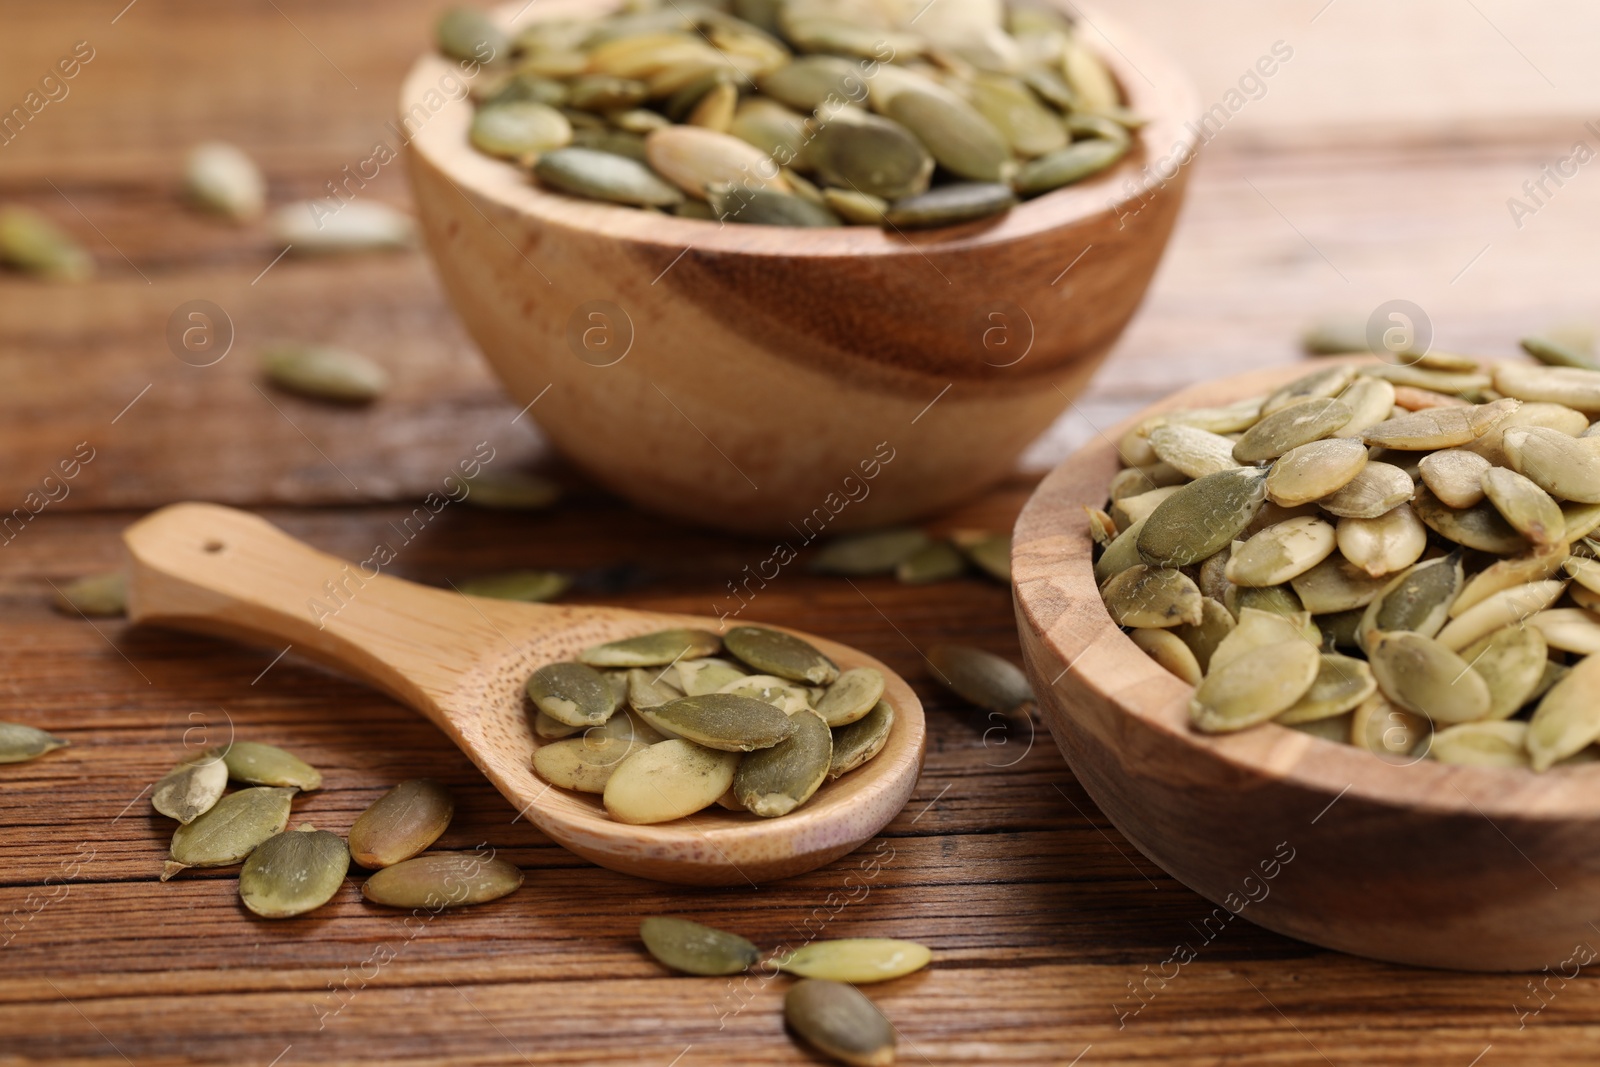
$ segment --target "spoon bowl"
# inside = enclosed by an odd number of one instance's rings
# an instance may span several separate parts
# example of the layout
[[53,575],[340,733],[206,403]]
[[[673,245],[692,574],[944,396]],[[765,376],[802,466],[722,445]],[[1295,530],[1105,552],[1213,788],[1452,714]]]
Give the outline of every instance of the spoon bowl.
[[695,885],[754,885],[812,870],[857,848],[901,812],[917,781],[926,742],[921,704],[905,681],[878,661],[850,647],[800,633],[843,669],[864,666],[882,671],[895,717],[886,746],[871,762],[823,786],[800,810],[773,820],[714,807],[675,822],[638,826],[611,820],[597,795],[569,792],[540,780],[530,763],[540,741],[532,732],[523,682],[540,665],[573,658],[589,646],[672,627],[721,628],[715,618],[610,608],[512,603],[418,585],[381,574],[381,559],[352,564],[307,547],[255,515],[219,506],[189,503],[165,507],[127,528],[123,538],[130,554],[129,615],[132,620],[278,646],[284,645],[361,679],[425,715],[471,758],[514,807],[553,840],[601,866],[642,877]]
[[1165,409],[1222,405],[1270,391],[1308,372],[1302,363],[1188,388],[1111,430],[1060,466],[1042,483],[1021,514],[1014,536],[1013,575],[1022,652],[1047,725],[1080,783],[1125,837],[1161,868],[1218,906],[1196,929],[1207,942],[1237,916],[1316,945],[1386,961],[1475,971],[1562,969],[1596,937],[1596,901],[1600,898],[1600,764],[1556,768],[1547,772],[1456,766],[1415,758],[1392,760],[1273,723],[1228,735],[1204,735],[1190,728],[1187,707],[1192,689],[1139,650],[1111,619],[1096,588],[1085,506],[1102,507],[1119,461],[1114,442],[1139,420]]

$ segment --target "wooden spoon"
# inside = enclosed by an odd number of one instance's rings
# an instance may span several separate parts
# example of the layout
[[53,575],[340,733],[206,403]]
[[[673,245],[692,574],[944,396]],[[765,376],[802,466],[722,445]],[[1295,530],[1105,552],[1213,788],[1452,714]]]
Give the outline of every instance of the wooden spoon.
[[253,514],[214,505],[189,503],[165,507],[129,527],[123,535],[131,556],[129,618],[292,649],[361,678],[425,715],[467,754],[519,811],[555,841],[603,867],[648,878],[697,885],[753,885],[814,869],[859,847],[902,810],[916,783],[924,752],[925,726],[920,702],[904,680],[875,659],[847,646],[801,633],[841,667],[869,666],[883,672],[895,719],[885,750],[863,767],[823,786],[804,808],[770,821],[716,807],[679,821],[642,827],[611,821],[597,796],[553,788],[535,775],[530,760],[540,741],[532,735],[523,684],[534,669],[603,642],[671,627],[723,628],[717,619],[599,607],[535,605],[466,596],[382,575],[372,562],[359,566],[310,549]]
[[1026,506],[1015,529],[1013,571],[1023,653],[1043,717],[1078,780],[1119,830],[1152,861],[1218,906],[1198,925],[1200,950],[1236,916],[1317,945],[1388,961],[1469,970],[1563,969],[1577,947],[1592,944],[1600,875],[1593,844],[1600,839],[1600,763],[1545,772],[1453,766],[1426,759],[1390,759],[1272,723],[1231,735],[1204,735],[1189,728],[1187,708],[1192,689],[1141,652],[1108,616],[1094,580],[1085,506],[1102,506],[1119,461],[1114,442],[1138,420],[1164,409],[1222,405],[1267,392],[1331,362],[1318,360],[1194,386],[1106,432],[1049,475]]

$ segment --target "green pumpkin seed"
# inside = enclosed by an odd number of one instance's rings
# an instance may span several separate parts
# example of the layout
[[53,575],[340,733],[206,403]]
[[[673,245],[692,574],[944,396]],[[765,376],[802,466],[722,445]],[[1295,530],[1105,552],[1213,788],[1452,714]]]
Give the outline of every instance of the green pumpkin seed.
[[894,1062],[896,1039],[894,1027],[878,1008],[852,985],[818,979],[806,978],[793,985],[785,995],[784,1012],[787,1025],[805,1041],[825,1055],[853,1067],[883,1067]]
[[567,83],[567,103],[570,107],[593,112],[604,112],[635,107],[645,101],[649,95],[649,87],[645,82],[609,74],[597,73],[579,75]]
[[[1367,449],[1359,440],[1343,438],[1315,441],[1295,448],[1282,455],[1271,467],[1267,482],[1267,495],[1273,502],[1286,507],[1294,507],[1331,496],[1347,486],[1363,471],[1368,461]],[[1409,490],[1410,480],[1397,468],[1392,468],[1404,479]]]
[[988,218],[1008,211],[1016,202],[1009,186],[998,183],[965,182],[940,186],[927,192],[899,199],[892,203],[884,214],[884,223],[893,228],[904,230],[954,225]]
[[1504,436],[1504,450],[1513,470],[1519,472],[1548,493],[1562,500],[1583,503],[1600,503],[1600,437],[1576,438],[1548,428],[1530,427],[1507,430]]
[[1563,608],[1542,611],[1527,618],[1528,624],[1538,629],[1551,648],[1586,656],[1600,653],[1600,616],[1581,608]]
[[925,532],[915,529],[890,529],[841,537],[822,547],[811,561],[810,568],[814,573],[854,576],[868,576],[892,573],[901,564],[933,543]]
[[1445,625],[1450,607],[1463,585],[1463,573],[1460,553],[1454,553],[1415,565],[1392,578],[1366,610],[1359,630],[1360,642],[1364,648],[1377,632],[1411,631],[1430,637],[1436,635]]
[[1425,717],[1438,725],[1482,720],[1489,714],[1490,700],[1487,686],[1466,661],[1437,641],[1419,633],[1403,632],[1381,633],[1367,642],[1367,651],[1372,671],[1385,695],[1399,707]]
[[735,795],[748,811],[763,817],[775,817],[788,814],[811,797],[826,778],[832,762],[832,734],[820,715],[809,709],[803,709],[788,717],[794,728],[792,735],[774,746],[752,752],[740,760],[732,785]]
[[534,718],[533,729],[535,736],[545,740],[564,739],[589,728],[587,727],[566,724],[552,718],[541,711],[536,711]]
[[1244,610],[1251,609],[1272,613],[1287,617],[1307,616],[1309,638],[1314,644],[1317,639],[1315,627],[1310,625],[1308,616],[1291,586],[1283,585],[1264,587],[1241,587],[1230,584],[1224,595],[1223,604],[1237,616]]
[[940,541],[929,545],[898,565],[895,572],[897,580],[903,584],[920,585],[950,580],[966,572],[967,558],[950,542]]
[[1001,583],[1009,585],[1011,580],[1011,562],[1012,538],[1009,533],[1000,534],[977,530],[957,530],[950,533],[951,540],[977,568]]
[[1195,692],[1189,703],[1191,721],[1197,729],[1207,733],[1232,732],[1270,720],[1295,705],[1310,689],[1318,676],[1322,659],[1315,646],[1297,639],[1254,649],[1218,667],[1214,656],[1210,672]]
[[759,187],[750,188],[736,187],[714,188],[709,192],[709,202],[717,217],[725,221],[742,224],[805,227],[832,227],[842,225],[841,220],[829,209],[810,202],[799,196]]
[[1429,752],[1431,758],[1444,763],[1463,766],[1522,768],[1530,766],[1530,758],[1526,746],[1528,724],[1517,721],[1494,721],[1460,724],[1435,732]]
[[1062,50],[1062,72],[1073,91],[1077,109],[1092,112],[1101,112],[1117,108],[1121,101],[1121,94],[1109,69],[1096,53],[1075,35],[1067,38]]
[[686,695],[676,684],[677,676],[675,666],[669,666],[659,670],[652,668],[634,668],[628,671],[628,702],[635,711],[644,711],[681,698]]
[[1566,544],[1539,547],[1527,555],[1500,560],[1474,575],[1466,584],[1451,606],[1450,617],[1455,618],[1494,594],[1518,586],[1550,579],[1560,574],[1569,554]]
[[[444,785],[428,779],[414,779],[397,785],[368,807],[355,821],[349,833],[349,852],[356,862],[369,869],[388,867],[421,853],[436,841],[448,827],[454,813],[453,796]],[[551,746],[542,746],[540,752]]]
[[446,12],[437,23],[436,34],[440,51],[451,58],[459,60],[475,60],[482,62],[510,55],[511,40],[489,16],[473,8],[458,7]]
[[1490,387],[1490,375],[1478,372],[1443,369],[1428,365],[1427,357],[1413,357],[1414,362],[1406,364],[1384,363],[1364,368],[1364,373],[1387,380],[1399,387],[1409,387],[1462,398],[1473,396]]
[[791,192],[790,184],[777,173],[776,165],[760,149],[726,133],[697,127],[671,126],[654,131],[646,137],[646,149],[650,165],[656,172],[693,198],[705,200],[713,187],[732,186],[742,189],[766,188],[778,192]]
[[1491,463],[1479,454],[1461,449],[1446,449],[1431,453],[1420,460],[1419,471],[1422,481],[1442,503],[1451,508],[1462,509],[1473,507],[1484,499],[1482,480],[1484,473],[1491,469]]
[[761,956],[760,950],[745,938],[680,918],[653,915],[643,920],[640,926],[640,936],[650,954],[659,962],[672,969],[687,974],[703,976],[723,976],[741,973],[757,962]]
[[1600,656],[1590,656],[1577,664],[1543,696],[1529,723],[1526,744],[1534,770],[1543,771],[1559,760],[1572,756],[1600,738]]
[[1180,485],[1155,489],[1145,493],[1125,497],[1113,504],[1113,517],[1119,527],[1126,527],[1148,518],[1158,505],[1180,490]]
[[[1317,501],[1322,509],[1338,517],[1370,519],[1378,518],[1411,499],[1415,491],[1415,485],[1410,475],[1399,467],[1384,462],[1368,462],[1349,482],[1335,492]],[[1272,488],[1269,479],[1269,495]]]
[[609,123],[621,131],[642,136],[671,124],[670,120],[659,113],[645,108],[631,108],[615,111],[609,111],[605,114]]
[[1136,542],[1138,554],[1148,563],[1159,566],[1180,567],[1200,562],[1228,545],[1253,519],[1265,499],[1266,470],[1240,468],[1210,475],[1189,483],[1179,493],[1164,501],[1141,526]]
[[[614,769],[604,788],[603,801],[608,813],[619,822],[638,825],[664,822],[686,817],[716,802],[731,786],[741,758],[737,752],[705,748],[686,739],[670,739],[632,753]],[[755,700],[748,702],[782,717],[781,712]]]
[[604,736],[583,736],[540,746],[533,755],[533,768],[540,777],[555,786],[576,791],[603,794],[607,782],[617,767],[629,756],[649,746],[644,742]]
[[1551,496],[1532,481],[1512,470],[1496,467],[1484,472],[1482,483],[1488,499],[1509,525],[1534,545],[1565,544],[1565,518],[1559,506]]
[[809,119],[775,101],[762,98],[753,98],[743,102],[736,110],[727,132],[754,146],[781,165],[792,165],[799,162],[812,137]]
[[1507,396],[1522,400],[1557,404],[1583,412],[1592,413],[1600,412],[1600,370],[1581,368],[1535,366],[1507,362],[1497,364],[1493,372],[1493,387]]
[[1114,575],[1142,562],[1144,562],[1137,545],[1147,519],[1135,522],[1121,531],[1102,552],[1094,564],[1093,572],[1097,583],[1102,585]]
[[164,865],[160,880],[165,881],[187,867],[221,867],[243,862],[260,843],[285,829],[290,815],[290,802],[296,791],[291,788],[257,787],[242,790],[225,796],[192,822],[178,827],[173,836],[170,849],[171,860]]
[[1356,376],[1356,369],[1348,364],[1320,369],[1293,381],[1270,394],[1260,407],[1260,415],[1266,416],[1307,400],[1341,397]]
[[740,626],[729,630],[722,640],[728,652],[759,672],[797,681],[820,685],[829,683],[838,677],[838,668],[819,651],[807,642],[793,635],[764,627]]
[[790,715],[804,709],[811,708],[811,699],[809,691],[796,686],[786,680],[768,675],[746,675],[719,688],[717,692],[743,696],[763,701]]
[[1011,716],[1034,702],[1034,692],[1025,674],[1008,660],[989,652],[966,646],[944,644],[930,647],[925,652],[936,682],[962,699],[981,709]]
[[1503,448],[1504,436],[1509,430],[1542,427],[1555,430],[1570,436],[1578,436],[1585,431],[1589,419],[1582,413],[1562,405],[1542,402],[1524,402],[1520,408],[1512,412],[1483,435],[1462,447],[1489,460],[1492,465],[1509,466],[1509,460]]
[[[567,103],[567,89],[563,83],[531,71],[526,71],[508,75],[496,85],[489,82],[480,83],[485,94],[476,96],[486,107],[512,102],[527,101],[539,103],[552,107],[561,107]],[[474,85],[475,94],[480,87]]]
[[0,721],[0,764],[18,763],[30,761],[52,751],[68,746],[71,742],[35,728],[15,723]]
[[1541,633],[1534,627],[1514,626],[1504,628],[1462,650],[1461,656],[1485,682],[1491,696],[1487,720],[1505,720],[1533,699],[1545,675],[1548,647]]
[[152,805],[158,812],[187,825],[214,807],[225,791],[229,775],[227,766],[215,756],[203,755],[180,764],[158,781],[152,793]]
[[802,978],[821,979],[858,985],[891,980],[923,969],[932,959],[932,950],[916,942],[884,938],[852,938],[815,941],[776,957],[772,962],[782,971]]
[[894,94],[885,104],[885,115],[911,132],[941,166],[960,178],[983,182],[999,182],[1008,180],[1012,168],[1010,148],[1001,132],[974,107],[954,94],[908,88]]
[[881,672],[871,668],[854,668],[841,673],[817,702],[815,709],[830,727],[842,726],[865,717],[882,698],[885,688],[885,680]]
[[1323,648],[1359,650],[1358,630],[1365,610],[1358,608],[1339,612],[1317,615],[1314,620],[1322,636]]
[[729,693],[712,693],[689,697],[640,711],[646,721],[675,735],[709,748],[731,752],[745,752],[774,746],[794,734],[795,725],[784,712],[765,701]]
[[522,871],[507,861],[473,852],[440,851],[423,854],[382,869],[371,875],[362,886],[362,896],[371,903],[398,908],[426,908],[432,911],[444,908],[477,905],[507,896],[521,886],[524,877]]
[[201,144],[192,149],[185,160],[184,181],[185,191],[192,202],[201,208],[237,222],[253,222],[265,213],[266,182],[258,167],[243,151],[231,144],[213,141]]
[[1331,436],[1339,438],[1359,438],[1370,428],[1391,417],[1395,404],[1395,387],[1384,379],[1360,376],[1338,398],[1352,410],[1352,417]]
[[625,710],[621,710],[601,726],[587,728],[584,736],[590,738],[607,737],[649,745],[667,739],[667,736],[650,724],[644,721],[642,716]]
[[1368,664],[1360,659],[1335,653],[1324,653],[1321,658],[1317,674],[1311,686],[1295,704],[1277,716],[1276,722],[1288,725],[1331,718],[1350,712],[1368,699],[1377,690],[1377,683]]
[[675,667],[679,687],[687,696],[698,696],[718,692],[731,683],[737,683],[747,678],[748,673],[729,661],[712,658],[680,660]]
[[1306,572],[1333,554],[1337,537],[1335,527],[1316,517],[1300,517],[1280,522],[1256,534],[1232,551],[1225,570],[1227,579],[1237,585],[1255,587],[1278,586]]
[[1454,447],[1464,445],[1483,435],[1520,405],[1515,399],[1503,399],[1484,404],[1456,407],[1450,406],[1429,408],[1386,420],[1368,429],[1362,439],[1369,444],[1400,450],[1419,451]]
[[1566,367],[1594,370],[1600,370],[1600,366],[1589,352],[1563,338],[1548,336],[1535,336],[1521,339],[1520,344],[1524,351],[1547,366]]
[[611,152],[579,147],[568,147],[542,153],[533,170],[541,183],[563,192],[592,199],[630,205],[670,207],[682,201],[684,196],[678,189],[664,181],[642,163]]
[[354,404],[371,402],[383,394],[389,387],[389,376],[381,367],[366,358],[345,350],[322,346],[283,344],[265,350],[262,355],[262,364],[267,378],[278,387],[307,397]]
[[126,583],[122,572],[110,572],[79,578],[55,590],[54,604],[55,608],[64,614],[94,617],[118,617],[126,614]]
[[1314,567],[1292,578],[1289,583],[1305,609],[1315,615],[1349,612],[1366,607],[1377,597],[1389,580],[1384,576],[1374,577],[1336,552]]
[[1245,607],[1240,610],[1237,624],[1228,631],[1217,645],[1209,658],[1207,670],[1214,671],[1226,666],[1248,653],[1266,647],[1289,643],[1303,639],[1315,649],[1317,645],[1316,638],[1305,632],[1310,623],[1305,613],[1282,614],[1257,608]]
[[242,903],[252,912],[266,918],[287,918],[307,913],[329,902],[343,885],[351,858],[343,840],[328,831],[303,828],[297,831],[280,833],[261,843],[244,862],[239,881],[239,892]]
[[893,725],[894,713],[890,704],[880,700],[866,716],[832,731],[832,758],[828,774],[829,779],[835,779],[861,766],[876,756],[886,744]]
[[1427,547],[1427,531],[1411,506],[1403,504],[1374,519],[1340,519],[1337,528],[1337,541],[1340,552],[1346,559],[1375,577],[1394,573],[1417,561]]
[[541,476],[520,472],[502,472],[493,474],[485,473],[467,480],[468,493],[462,500],[472,506],[493,510],[521,511],[545,509],[560,498],[562,490],[558,484]]
[[1249,397],[1224,406],[1174,411],[1158,417],[1161,421],[1156,425],[1187,425],[1219,434],[1230,434],[1243,432],[1260,419],[1264,397]]
[[[1154,427],[1148,435],[1151,448],[1160,459],[1192,479],[1239,467],[1232,454],[1233,441],[1223,435],[1179,423]],[[1362,449],[1364,462],[1366,452]]]
[[722,638],[705,630],[671,629],[620,640],[587,649],[578,656],[581,662],[594,667],[625,668],[663,666],[685,658],[701,658],[715,655],[722,647]]
[[850,225],[883,226],[889,202],[884,198],[852,189],[839,189],[830,187],[822,190],[825,204],[846,223]]
[[1016,78],[992,73],[979,73],[967,84],[972,106],[1004,136],[1012,151],[1026,158],[1041,156],[1065,147],[1069,138],[1057,116],[1044,106],[1028,87]]
[[1330,398],[1320,398],[1305,401],[1266,416],[1247,430],[1234,445],[1233,455],[1241,465],[1275,459],[1294,448],[1330,436],[1348,422],[1353,413],[1341,400]]
[[1222,605],[1209,597],[1202,601],[1201,621],[1197,624],[1181,626],[1158,632],[1169,632],[1185,643],[1192,653],[1202,671],[1208,669],[1215,651],[1236,626],[1235,617]]
[[[648,164],[643,135],[615,129],[574,129],[572,147],[596,150],[625,158],[640,164]],[[685,200],[669,207],[674,213],[681,214],[692,204],[704,213],[703,217],[707,219],[715,218],[708,205],[701,202]]]
[[599,672],[584,664],[563,662],[546,665],[535,671],[525,686],[527,694],[539,710],[560,722],[575,726],[585,726],[603,723],[615,712],[618,703],[616,695],[607,681]]
[[208,758],[219,758],[226,764],[228,777],[234,781],[251,785],[293,788],[302,791],[312,791],[320,788],[322,781],[321,773],[299,758],[279,747],[257,742],[235,741],[228,745],[209,750]]
[[10,207],[0,211],[0,263],[45,280],[64,282],[84,282],[94,275],[95,267],[92,256],[63,231],[43,216],[29,209],[18,207]]
[[834,56],[803,56],[757,80],[758,87],[762,93],[797,111],[809,113],[831,101],[843,101],[859,95],[850,91],[861,86],[862,71],[860,63]]
[[531,161],[544,152],[563,147],[571,143],[573,135],[571,123],[561,112],[547,105],[531,101],[510,101],[480,108],[475,115],[469,131],[469,138],[474,147],[488,155],[514,161]]
[[1431,736],[1431,725],[1426,718],[1413,714],[1394,704],[1381,693],[1376,693],[1356,709],[1351,720],[1350,743],[1379,755],[1398,757],[1408,756],[1421,745],[1427,743]]
[[1130,631],[1129,635],[1133,643],[1164,669],[1190,685],[1199,685],[1203,677],[1203,671],[1191,648],[1170,629],[1137,628]]
[[1193,580],[1179,570],[1167,568],[1156,568],[1140,564],[1112,577],[1100,590],[1111,617],[1119,626],[1132,627],[1165,628],[1201,622],[1202,595]]
[[497,599],[530,602],[547,602],[558,598],[569,588],[571,581],[567,576],[552,572],[524,570],[482,577],[459,583],[456,589],[468,595]]
[[1486,502],[1467,509],[1455,510],[1446,507],[1426,489],[1419,489],[1412,505],[1416,514],[1428,527],[1447,539],[1465,547],[1504,556],[1519,554],[1529,549],[1529,544],[1499,513],[1492,505]]
[[344,202],[337,212],[329,215],[325,201],[309,201],[284,205],[269,216],[269,228],[277,243],[291,246],[297,256],[366,252],[410,248],[416,243],[416,226],[409,216],[378,201],[357,200]]
[[1121,160],[1129,150],[1126,142],[1093,139],[1080,141],[1023,164],[1012,180],[1013,187],[1023,197],[1032,197],[1082,181],[1106,170]]

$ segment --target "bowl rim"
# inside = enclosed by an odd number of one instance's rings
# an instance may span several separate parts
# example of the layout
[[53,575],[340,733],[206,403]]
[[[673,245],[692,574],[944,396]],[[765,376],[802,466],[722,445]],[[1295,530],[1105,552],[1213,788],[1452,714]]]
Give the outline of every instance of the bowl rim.
[[1276,366],[1185,387],[1103,432],[1048,474],[1024,507],[1014,530],[1013,585],[1019,620],[1065,667],[1043,702],[1047,721],[1055,714],[1074,718],[1077,690],[1089,689],[1142,727],[1195,751],[1195,756],[1221,764],[1240,781],[1274,780],[1312,788],[1336,800],[1346,794],[1381,805],[1527,821],[1594,817],[1600,810],[1600,793],[1591,788],[1600,777],[1600,765],[1557,768],[1538,774],[1520,769],[1448,765],[1423,758],[1408,762],[1386,760],[1355,746],[1326,740],[1273,722],[1232,734],[1205,735],[1188,727],[1187,703],[1193,688],[1161,667],[1133,643],[1107,613],[1092,574],[1092,548],[1085,507],[1103,507],[1111,476],[1120,465],[1116,441],[1143,418],[1176,408],[1219,405],[1277,388],[1316,369],[1339,364],[1374,365],[1378,359],[1356,355]]
[[[1113,46],[1109,52],[1096,49],[1123,88],[1130,107],[1150,120],[1133,134],[1135,148],[1111,169],[1088,180],[1025,201],[998,218],[927,230],[890,232],[874,226],[812,228],[714,223],[547,192],[537,187],[518,166],[477,152],[466,140],[474,105],[465,93],[433,109],[423,102],[457,66],[434,51],[423,54],[402,81],[396,131],[413,163],[426,162],[478,208],[478,201],[548,227],[605,236],[678,253],[691,247],[700,252],[819,258],[899,255],[1015,241],[1067,225],[1099,219],[1117,220],[1131,201],[1158,194],[1167,184],[1180,181],[1198,152],[1199,96],[1184,70],[1164,52],[1089,6],[1050,1],[1088,24]],[[544,19],[591,14],[618,6],[615,0],[543,0],[537,5],[510,3],[495,10],[496,17],[513,28]],[[430,115],[414,132],[404,130],[405,118],[419,105]],[[1152,178],[1156,161],[1183,158],[1167,179]]]

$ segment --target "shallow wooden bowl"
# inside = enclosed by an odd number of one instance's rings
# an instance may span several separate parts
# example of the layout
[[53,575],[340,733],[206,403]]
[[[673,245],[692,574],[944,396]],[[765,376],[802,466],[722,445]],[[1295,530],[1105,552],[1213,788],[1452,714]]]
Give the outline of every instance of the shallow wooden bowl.
[[[1449,766],[1428,760],[1389,762],[1370,753],[1273,724],[1228,736],[1205,736],[1189,729],[1186,710],[1191,688],[1152,662],[1112,623],[1093,580],[1084,505],[1103,506],[1118,460],[1113,443],[1132,420],[1089,445],[1049,476],[1026,506],[1016,528],[1013,563],[1017,614],[1024,657],[1049,729],[1077,778],[1117,828],[1153,862],[1219,906],[1197,929],[1195,948],[1223,933],[1236,914],[1272,930],[1330,948],[1387,961],[1469,970],[1534,970],[1592,958],[1600,894],[1600,765],[1563,768],[1544,773]],[[1308,371],[1300,364],[1187,389],[1151,410],[1219,404],[1268,390]]]
[[[425,238],[451,302],[507,387],[560,451],[609,488],[644,506],[713,526],[757,532],[851,528],[879,525],[939,510],[1004,477],[1022,450],[1055,419],[1100,363],[1140,302],[1167,240],[1187,181],[1187,167],[1168,167],[1169,180],[1147,179],[1143,168],[1194,153],[1197,98],[1179,68],[1157,51],[1091,12],[1120,48],[1105,55],[1136,111],[1150,118],[1128,160],[1097,178],[1025,203],[1000,220],[905,235],[863,226],[823,230],[741,225],[722,226],[544,192],[521,169],[475,152],[466,141],[472,103],[447,98],[461,84],[456,64],[432,54],[417,62],[400,98],[412,186]],[[595,0],[543,0],[521,7],[525,20],[563,17],[609,7]]]

